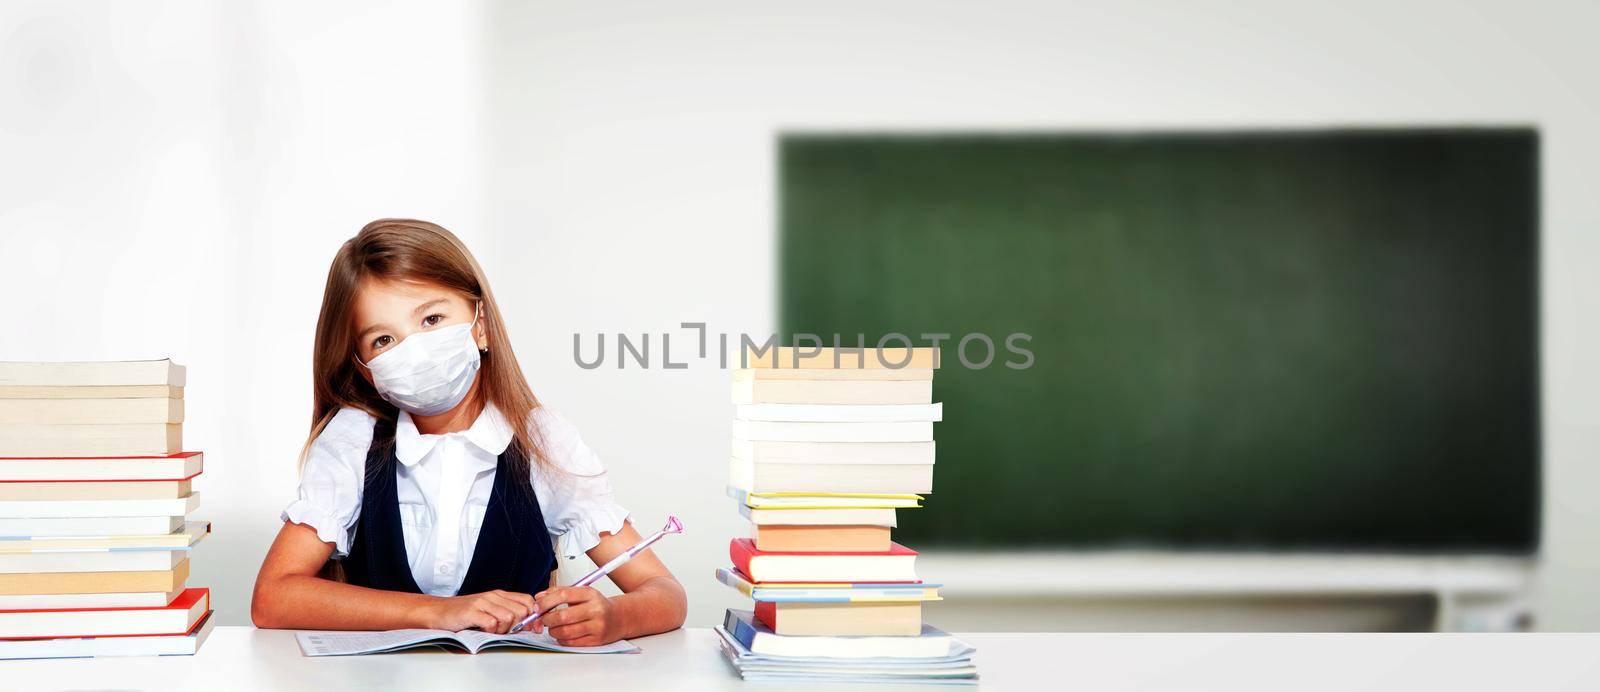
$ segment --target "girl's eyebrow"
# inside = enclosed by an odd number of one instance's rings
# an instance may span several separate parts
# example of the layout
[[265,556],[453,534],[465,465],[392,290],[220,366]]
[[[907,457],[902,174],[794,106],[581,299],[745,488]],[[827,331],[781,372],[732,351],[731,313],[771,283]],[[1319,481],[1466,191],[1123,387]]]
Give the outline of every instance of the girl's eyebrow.
[[413,310],[413,316],[416,316],[431,308],[440,304],[449,302],[447,298],[437,298],[435,299],[420,305]]

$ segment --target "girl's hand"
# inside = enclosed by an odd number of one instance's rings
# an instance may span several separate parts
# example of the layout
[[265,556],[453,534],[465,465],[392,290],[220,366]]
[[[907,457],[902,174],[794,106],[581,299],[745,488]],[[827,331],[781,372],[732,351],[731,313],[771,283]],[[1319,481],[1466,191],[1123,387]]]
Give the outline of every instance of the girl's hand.
[[476,628],[486,632],[501,634],[507,633],[510,628],[533,611],[534,598],[526,594],[497,590],[479,593],[438,599],[431,602],[423,615],[423,623],[427,628],[455,631]]
[[[611,600],[592,587],[580,587],[558,587],[536,594],[534,598],[538,612],[545,613],[532,626],[534,632],[547,630],[563,646],[597,646],[621,640],[618,618]],[[551,613],[551,609],[566,603],[566,608]]]

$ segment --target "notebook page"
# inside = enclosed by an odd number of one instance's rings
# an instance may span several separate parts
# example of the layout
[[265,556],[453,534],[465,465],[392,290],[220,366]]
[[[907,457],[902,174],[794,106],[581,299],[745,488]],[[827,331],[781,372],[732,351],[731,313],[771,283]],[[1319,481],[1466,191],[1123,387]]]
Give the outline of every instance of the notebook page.
[[304,655],[313,657],[363,654],[385,652],[438,640],[457,639],[456,633],[441,630],[419,629],[407,629],[388,631],[296,631],[296,638]]
[[561,645],[547,633],[522,632],[517,634],[499,635],[472,630],[458,632],[424,629],[367,632],[363,631],[296,631],[296,638],[304,655],[309,657],[370,654],[393,651],[429,643],[449,640],[458,642],[474,654],[486,647],[514,646],[566,653],[634,653],[640,651],[637,647],[624,640],[597,647],[570,647]]
[[[601,654],[608,653],[636,653],[640,649],[623,639],[610,644],[590,647],[574,647],[561,645],[547,632],[536,632],[524,631],[515,634],[497,635],[473,632],[482,637],[487,646],[516,646],[556,652]],[[469,634],[464,631],[461,635]]]

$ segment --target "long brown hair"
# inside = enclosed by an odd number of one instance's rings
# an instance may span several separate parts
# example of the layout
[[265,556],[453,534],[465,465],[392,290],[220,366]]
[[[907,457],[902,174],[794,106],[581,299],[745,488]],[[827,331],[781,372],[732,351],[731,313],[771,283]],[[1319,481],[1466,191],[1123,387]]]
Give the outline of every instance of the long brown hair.
[[[395,420],[399,410],[383,399],[358,369],[353,357],[356,352],[353,304],[363,279],[430,283],[452,289],[481,304],[488,351],[482,354],[477,386],[478,403],[491,403],[499,409],[514,430],[512,457],[543,470],[550,468],[537,432],[530,423],[532,413],[541,405],[527,383],[515,357],[498,306],[482,268],[459,238],[437,224],[413,219],[381,219],[368,224],[339,248],[330,267],[316,331],[313,359],[313,410],[311,432],[301,454],[302,464],[312,444],[342,407],[355,407],[383,420]],[[526,487],[529,468],[522,468],[513,473],[519,484]]]

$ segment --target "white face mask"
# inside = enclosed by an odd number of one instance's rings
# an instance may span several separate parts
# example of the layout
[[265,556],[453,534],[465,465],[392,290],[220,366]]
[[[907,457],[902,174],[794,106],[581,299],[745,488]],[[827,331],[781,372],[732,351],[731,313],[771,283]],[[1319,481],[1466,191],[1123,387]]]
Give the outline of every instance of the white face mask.
[[449,411],[464,400],[480,367],[480,353],[472,333],[477,320],[476,312],[472,323],[452,325],[433,330],[413,333],[394,347],[364,364],[369,369],[376,389],[385,400],[414,415],[429,416]]

